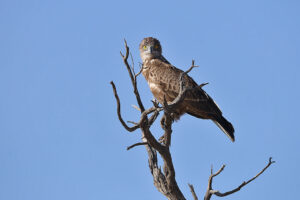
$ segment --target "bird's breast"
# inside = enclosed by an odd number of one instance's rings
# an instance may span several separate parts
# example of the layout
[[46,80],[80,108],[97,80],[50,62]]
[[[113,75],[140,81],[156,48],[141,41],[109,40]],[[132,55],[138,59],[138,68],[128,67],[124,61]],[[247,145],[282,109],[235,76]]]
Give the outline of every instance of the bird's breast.
[[148,84],[152,93],[157,100],[161,103],[163,102],[163,99],[166,94],[165,93],[162,86],[159,84],[152,82],[148,82]]
[[157,92],[155,93],[160,92],[161,92],[162,89],[160,85],[156,83],[152,82],[148,82],[148,84],[150,88],[150,90],[153,92],[151,93]]

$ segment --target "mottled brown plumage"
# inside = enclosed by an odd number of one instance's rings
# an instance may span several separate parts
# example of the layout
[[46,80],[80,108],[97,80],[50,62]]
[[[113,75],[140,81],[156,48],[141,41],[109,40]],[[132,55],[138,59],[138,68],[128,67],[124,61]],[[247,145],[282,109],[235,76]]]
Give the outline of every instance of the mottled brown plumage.
[[[143,68],[142,73],[149,85],[151,91],[156,99],[162,104],[165,96],[168,103],[171,103],[178,95],[180,88],[180,76],[183,71],[170,64],[162,55],[162,49],[160,43],[157,39],[150,37],[143,39],[140,45],[140,54],[143,61]],[[206,119],[210,119],[217,124],[226,135],[234,142],[234,129],[230,122],[229,122],[222,116],[222,112],[213,100],[202,88],[198,88],[187,93],[186,97],[174,114],[174,119],[179,119],[183,114],[187,113],[198,118]],[[198,86],[197,84],[190,76],[186,75],[185,78],[185,86],[194,88]]]

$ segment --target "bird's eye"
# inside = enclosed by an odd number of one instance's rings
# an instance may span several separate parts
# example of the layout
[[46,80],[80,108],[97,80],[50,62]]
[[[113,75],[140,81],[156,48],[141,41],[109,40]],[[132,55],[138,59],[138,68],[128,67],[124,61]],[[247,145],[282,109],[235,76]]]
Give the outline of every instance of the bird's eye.
[[144,44],[143,49],[146,50],[147,48],[146,44],[145,46]]
[[159,45],[155,45],[154,48],[157,49],[159,48]]

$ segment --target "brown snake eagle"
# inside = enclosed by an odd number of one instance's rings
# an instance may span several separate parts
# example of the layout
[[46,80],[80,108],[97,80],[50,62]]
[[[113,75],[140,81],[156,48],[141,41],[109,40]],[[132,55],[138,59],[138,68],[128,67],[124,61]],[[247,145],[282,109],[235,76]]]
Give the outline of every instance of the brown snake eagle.
[[[166,99],[167,103],[171,103],[177,96],[180,90],[180,76],[183,71],[170,64],[162,55],[162,48],[159,41],[156,38],[148,37],[143,39],[140,45],[140,55],[143,62],[142,73],[147,81],[151,91],[156,99],[163,105],[164,99]],[[179,119],[182,115],[186,113],[201,119],[210,119],[233,141],[235,140],[234,135],[234,129],[231,123],[224,118],[220,109],[214,101],[203,89],[198,87],[197,89],[188,91],[183,101],[173,115],[175,120]],[[184,78],[185,86],[192,88],[199,86],[190,76],[186,75]]]

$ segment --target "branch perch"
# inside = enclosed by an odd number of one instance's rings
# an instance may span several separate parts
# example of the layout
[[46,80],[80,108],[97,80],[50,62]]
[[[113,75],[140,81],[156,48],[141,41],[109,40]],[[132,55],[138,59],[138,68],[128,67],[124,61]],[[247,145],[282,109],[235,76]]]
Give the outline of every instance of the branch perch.
[[245,182],[244,182],[234,189],[227,192],[222,193],[217,190],[213,190],[212,187],[212,182],[214,177],[218,175],[224,170],[225,166],[224,164],[220,169],[219,169],[217,173],[213,174],[212,171],[208,182],[208,187],[205,195],[204,200],[210,200],[213,194],[214,195],[221,197],[227,196],[232,194],[240,190],[240,189],[248,184],[254,180],[258,177],[268,168],[274,163],[276,162],[274,161],[272,161],[272,157],[270,157],[269,160],[268,164],[262,169],[259,173],[249,180]]
[[[179,188],[176,181],[175,176],[175,172],[171,156],[169,149],[169,145],[164,145],[160,144],[152,134],[149,128],[153,124],[159,113],[163,108],[158,107],[157,103],[153,102],[154,106],[145,111],[145,109],[142,102],[137,88],[137,84],[136,77],[142,72],[143,68],[141,68],[140,72],[134,75],[134,69],[129,65],[127,61],[129,53],[129,48],[125,39],[125,47],[126,51],[125,56],[121,53],[122,58],[125,65],[128,71],[132,84],[138,105],[141,111],[141,115],[140,120],[134,127],[128,127],[122,118],[120,112],[120,101],[114,84],[112,81],[111,83],[115,96],[117,103],[117,111],[119,119],[124,128],[130,132],[139,128],[141,129],[142,133],[143,143],[138,143],[128,147],[130,149],[134,147],[134,146],[145,145],[148,153],[149,160],[149,167],[153,176],[154,184],[159,191],[166,196],[169,200],[186,200]],[[156,151],[158,151],[162,158],[164,163],[163,173],[157,163],[157,155]],[[148,114],[150,114],[153,113],[151,117],[148,120]]]
[[[193,60],[190,68],[186,71],[181,73],[180,78],[180,90],[178,96],[169,105],[165,99],[162,107],[159,106],[157,101],[153,101],[153,106],[146,110],[140,97],[137,87],[137,77],[143,72],[143,65],[138,73],[135,72],[133,59],[126,41],[124,40],[125,49],[126,51],[124,56],[121,51],[120,53],[129,75],[138,106],[133,106],[141,113],[139,122],[127,121],[135,126],[129,127],[124,121],[121,114],[121,104],[114,81],[110,81],[117,104],[117,111],[118,119],[126,130],[130,132],[140,129],[142,133],[142,142],[139,142],[127,147],[127,151],[137,146],[145,146],[148,154],[148,160],[149,166],[153,179],[155,187],[169,200],[184,200],[186,199],[177,184],[175,177],[175,171],[169,147],[171,143],[172,124],[173,122],[171,115],[176,109],[179,104],[183,101],[188,91],[193,90],[200,89],[208,83],[201,84],[194,88],[187,88],[185,85],[185,75],[190,72],[193,68],[198,67]],[[236,188],[228,192],[222,193],[217,190],[213,190],[212,187],[213,178],[221,173],[225,169],[225,164],[214,174],[212,170],[209,178],[208,185],[204,200],[209,200],[214,195],[221,197],[229,195],[238,191],[243,187],[253,181],[265,171],[273,162],[271,157],[267,166],[251,179],[243,183]],[[162,127],[164,129],[163,142],[162,144],[154,137],[150,130],[150,128],[157,118],[161,111],[165,111],[161,121]],[[157,151],[163,159],[163,172],[158,165],[157,156]],[[194,200],[199,200],[194,189],[193,185],[189,184],[189,187],[193,196]],[[129,55],[131,56],[132,66],[129,65],[128,60]]]

